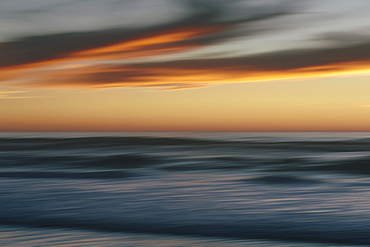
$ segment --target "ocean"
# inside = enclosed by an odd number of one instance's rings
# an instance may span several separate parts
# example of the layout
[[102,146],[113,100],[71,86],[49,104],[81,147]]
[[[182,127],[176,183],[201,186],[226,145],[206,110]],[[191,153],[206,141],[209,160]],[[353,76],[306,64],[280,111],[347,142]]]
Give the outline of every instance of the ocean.
[[24,247],[39,246],[174,246],[207,247],[272,246],[277,247],[298,246],[370,246],[370,133],[304,132],[259,133],[243,132],[217,133],[212,132],[182,133],[142,132],[138,133],[116,132],[97,133],[87,132],[50,132],[46,133],[26,132],[2,132],[0,136],[0,246]]

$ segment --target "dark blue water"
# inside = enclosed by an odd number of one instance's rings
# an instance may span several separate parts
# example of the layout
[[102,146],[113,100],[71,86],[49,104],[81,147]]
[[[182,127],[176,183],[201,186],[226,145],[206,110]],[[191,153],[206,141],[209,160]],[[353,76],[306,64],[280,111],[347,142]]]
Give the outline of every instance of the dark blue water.
[[1,133],[0,138],[0,246],[217,246],[340,246],[370,245],[370,133]]

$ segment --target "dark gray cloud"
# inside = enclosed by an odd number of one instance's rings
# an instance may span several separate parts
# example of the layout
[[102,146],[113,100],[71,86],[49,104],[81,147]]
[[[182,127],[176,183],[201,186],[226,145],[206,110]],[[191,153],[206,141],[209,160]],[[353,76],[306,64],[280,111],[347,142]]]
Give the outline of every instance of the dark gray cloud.
[[11,42],[3,43],[0,47],[0,68],[44,61],[64,57],[70,53],[92,48],[104,46],[124,40],[127,40],[141,34],[135,30],[104,30],[104,31],[69,33],[51,35],[28,37]]
[[[233,3],[237,1],[228,1],[194,0],[177,1],[182,4],[182,8],[178,11],[182,13],[178,19],[171,19],[166,22],[159,25],[153,26],[148,23],[148,27],[115,28],[111,29],[95,30],[72,32],[57,33],[44,35],[28,36],[22,37],[12,41],[5,42],[0,45],[0,68],[26,64],[61,58],[65,57],[72,53],[80,51],[93,49],[127,41],[133,40],[148,36],[154,36],[163,31],[174,32],[180,28],[213,27],[231,27],[237,24],[257,21],[288,14],[289,7],[280,8],[274,11],[271,7],[261,12],[251,12],[247,10],[242,16],[233,17]],[[203,38],[195,37],[184,42],[174,42],[172,46],[187,44],[191,44],[206,45],[212,43],[216,43],[235,36],[248,35],[248,33],[222,32],[218,34],[205,35]],[[27,11],[45,11],[54,9],[58,7],[78,2],[96,2],[84,0],[62,2],[58,1],[40,6],[39,9],[32,9]],[[113,2],[109,1],[109,4],[117,4],[122,2],[117,1]],[[16,13],[22,13],[27,10],[20,10]]]
[[196,70],[227,70],[231,71],[235,70],[244,71],[287,71],[305,68],[312,68],[332,65],[353,62],[362,62],[360,63],[370,62],[370,39],[363,43],[346,46],[340,46],[329,48],[287,50],[254,55],[250,55],[237,57],[205,59],[193,59],[164,62],[146,63],[132,64],[126,67],[134,69],[138,68],[143,69],[150,69],[152,70],[165,68],[169,70]]

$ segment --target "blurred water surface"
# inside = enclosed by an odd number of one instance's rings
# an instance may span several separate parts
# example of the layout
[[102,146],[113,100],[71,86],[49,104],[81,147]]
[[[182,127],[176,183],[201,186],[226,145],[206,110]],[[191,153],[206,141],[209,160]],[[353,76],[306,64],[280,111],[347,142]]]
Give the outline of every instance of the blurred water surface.
[[158,133],[9,133],[0,133],[0,245],[5,246],[223,246],[339,246],[370,245],[370,133]]

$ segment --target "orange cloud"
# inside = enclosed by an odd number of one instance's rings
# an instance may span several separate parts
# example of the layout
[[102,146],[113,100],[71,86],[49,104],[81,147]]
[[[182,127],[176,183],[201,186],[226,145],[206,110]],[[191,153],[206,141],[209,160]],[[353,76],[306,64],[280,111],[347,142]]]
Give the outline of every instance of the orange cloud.
[[156,55],[160,54],[161,55],[166,52],[174,52],[199,45],[186,45],[182,43],[194,39],[227,29],[229,26],[198,26],[176,29],[158,33],[152,36],[143,37],[138,39],[89,50],[77,52],[69,55],[71,57],[79,57],[83,58],[87,57],[98,58],[118,58],[119,54],[124,56],[120,57],[126,59],[127,55],[135,58]]
[[[38,80],[38,78],[49,78],[53,81],[52,75],[66,74],[69,77],[76,73],[75,70],[64,70],[68,67],[79,67],[77,63],[88,64],[92,61],[104,61],[125,60],[169,54],[182,52],[200,47],[202,45],[194,44],[186,44],[185,42],[199,38],[217,32],[227,29],[228,25],[220,25],[218,26],[197,26],[174,29],[163,31],[135,39],[101,47],[66,54],[54,59],[31,63],[22,64],[14,66],[6,66],[0,70],[0,81],[22,78],[28,81]],[[94,66],[94,70],[99,67],[101,66]],[[90,71],[90,68],[84,71]],[[63,79],[66,76],[62,75]]]
[[[38,87],[81,87],[94,88],[117,87],[141,87],[186,88],[225,83],[262,81],[342,75],[356,73],[370,73],[370,44],[360,44],[351,46],[326,49],[285,51],[236,57],[205,59],[194,59],[163,62],[110,64],[88,64],[81,66],[72,66],[60,69],[38,71],[34,69],[29,74],[25,74],[26,79],[23,85],[30,85]],[[113,49],[90,50],[91,55],[97,53],[98,57]],[[138,44],[152,44],[155,39],[146,43],[142,40]]]
[[[283,0],[267,5],[263,4],[257,8],[253,8],[253,4],[242,5],[235,1],[226,2],[218,1],[202,1],[184,0],[181,4],[177,5],[179,17],[168,19],[160,24],[154,24],[149,23],[149,27],[126,28],[122,26],[116,28],[79,31],[20,37],[16,40],[0,44],[0,63],[1,81],[8,81],[12,79],[16,81],[30,82],[39,81],[38,77],[48,78],[57,71],[73,75],[75,71],[68,71],[66,67],[78,63],[89,64],[127,60],[174,53],[178,53],[224,41],[231,38],[247,36],[255,32],[261,31],[264,29],[252,27],[253,23],[290,14],[294,3]],[[241,24],[249,24],[251,28],[247,27],[241,31],[225,32]],[[250,11],[250,6],[257,11]]]
[[[173,53],[179,53],[213,44],[240,35],[227,32],[240,23],[251,23],[288,14],[285,10],[273,11],[244,17],[239,20],[229,21],[221,21],[217,18],[223,17],[224,12],[221,5],[214,6],[202,5],[203,15],[200,19],[196,11],[189,18],[170,25],[164,25],[151,30],[105,30],[90,32],[59,34],[33,37],[29,37],[19,41],[5,43],[0,46],[0,81],[12,81],[23,86],[46,87],[73,87],[94,88],[117,87],[158,87],[170,89],[178,89],[225,83],[263,81],[328,76],[362,72],[370,72],[370,42],[363,40],[361,44],[355,43],[329,48],[286,50],[257,54],[229,57],[183,59],[160,62],[139,62],[135,59],[156,56]],[[252,29],[243,30],[243,35],[247,35]]]
[[37,96],[23,95],[21,94],[26,93],[23,91],[0,91],[0,100],[9,99],[17,99],[34,98],[40,98]]
[[275,80],[305,78],[343,75],[353,73],[366,72],[370,72],[370,69],[367,63],[353,63],[349,62],[318,66],[307,67],[287,70],[272,70],[253,68],[252,64],[238,67],[219,67],[213,68],[212,66],[203,68],[173,68],[164,66],[162,67],[141,67],[140,64],[118,65],[94,65],[86,67],[48,72],[39,73],[32,82],[26,83],[30,86],[39,87],[70,87],[91,88],[134,87],[157,87],[173,89],[179,89],[226,83],[268,81]]

